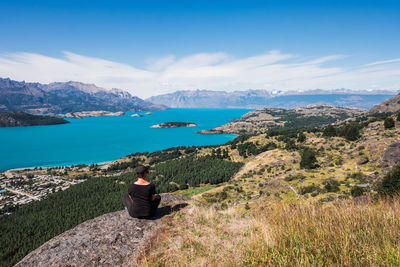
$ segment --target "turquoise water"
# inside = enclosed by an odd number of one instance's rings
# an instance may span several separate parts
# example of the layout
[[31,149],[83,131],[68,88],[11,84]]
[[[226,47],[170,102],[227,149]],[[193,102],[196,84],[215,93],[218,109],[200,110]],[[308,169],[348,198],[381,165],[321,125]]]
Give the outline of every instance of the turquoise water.
[[[59,125],[22,127],[14,127],[0,128],[0,171],[15,168],[20,168],[40,166],[61,166],[97,163],[114,160],[135,152],[150,152],[176,146],[209,145],[222,144],[236,137],[228,134],[218,135],[203,135],[194,133],[205,129],[210,129],[226,123],[231,119],[237,119],[250,110],[244,109],[171,109],[164,111],[154,111],[152,115],[146,115],[142,117],[131,117],[131,113],[127,113],[127,116],[115,117],[100,117],[77,119],[69,119],[72,123]],[[162,129],[149,128],[152,125],[170,121],[195,122],[199,127],[189,127]]]

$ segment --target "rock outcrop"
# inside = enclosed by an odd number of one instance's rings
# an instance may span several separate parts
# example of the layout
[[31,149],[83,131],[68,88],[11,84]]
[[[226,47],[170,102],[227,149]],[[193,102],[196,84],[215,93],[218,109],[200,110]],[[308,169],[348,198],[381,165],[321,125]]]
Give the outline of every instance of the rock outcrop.
[[130,217],[127,211],[123,210],[106,214],[85,222],[68,231],[50,240],[37,249],[33,251],[20,261],[16,266],[136,266],[136,260],[142,249],[148,244],[162,224],[162,218],[170,213],[186,206],[188,199],[184,197],[168,194],[161,194],[162,198],[162,205],[158,210],[156,216],[150,220],[138,219]]
[[391,144],[390,144],[388,148],[385,151],[383,157],[384,162],[390,166],[395,166],[400,163],[400,142],[395,142]]

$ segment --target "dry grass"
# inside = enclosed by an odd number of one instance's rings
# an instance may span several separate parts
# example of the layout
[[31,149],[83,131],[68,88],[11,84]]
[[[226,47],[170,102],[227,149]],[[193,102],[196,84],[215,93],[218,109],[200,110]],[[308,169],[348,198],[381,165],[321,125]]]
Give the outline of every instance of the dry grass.
[[209,208],[193,206],[182,213],[177,213],[175,219],[170,223],[169,228],[171,235],[166,241],[148,255],[142,263],[147,266],[400,266],[400,198],[393,201],[383,201],[371,202],[357,205],[350,201],[345,201],[322,205],[315,205],[304,203],[289,205],[274,203],[253,208],[250,216],[244,217],[231,208],[224,211],[215,211]]
[[222,211],[216,211],[211,208],[199,207],[193,205],[182,213],[177,213],[174,222],[169,224],[170,238],[164,242],[146,258],[141,262],[146,266],[235,266],[244,260],[247,252],[255,242],[261,241],[267,244],[272,244],[270,237],[269,228],[259,224],[260,222],[251,218],[240,218],[233,208]]
[[264,217],[264,221],[270,225],[276,241],[274,246],[263,245],[261,249],[259,245],[255,244],[253,250],[249,250],[244,264],[257,266],[262,265],[297,266],[330,266],[334,265],[345,266],[400,266],[400,203],[398,198],[396,201],[381,201],[357,205],[350,201],[346,201],[320,206],[299,204],[292,206],[275,205],[259,212],[256,216],[260,218]]

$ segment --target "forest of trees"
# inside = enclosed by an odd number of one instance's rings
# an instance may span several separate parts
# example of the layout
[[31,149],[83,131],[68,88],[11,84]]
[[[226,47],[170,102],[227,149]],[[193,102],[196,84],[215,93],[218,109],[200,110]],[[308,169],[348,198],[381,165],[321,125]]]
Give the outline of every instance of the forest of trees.
[[336,136],[343,137],[347,140],[349,141],[353,141],[357,140],[360,136],[360,131],[362,127],[360,124],[356,123],[348,123],[344,125],[339,127],[336,127],[332,125],[327,126],[323,131],[323,136],[327,137],[331,137]]
[[111,165],[107,170],[109,171],[124,170],[128,168],[129,168],[133,169],[137,167],[137,165],[141,163],[142,161],[139,159],[135,158],[131,158],[129,161],[123,162],[118,162]]
[[268,142],[266,145],[259,147],[255,144],[252,142],[244,142],[244,143],[237,145],[237,148],[240,156],[242,156],[246,158],[249,156],[253,155],[257,155],[263,152],[274,149],[278,147],[275,142]]
[[209,156],[205,156],[197,158],[191,155],[185,157],[161,163],[152,168],[149,175],[149,180],[156,184],[156,188],[158,192],[170,192],[185,188],[189,186],[195,187],[201,184],[216,184],[227,181],[240,169],[243,163],[234,162],[216,158]]
[[[85,221],[109,212],[123,209],[122,198],[127,191],[127,185],[116,183],[116,178],[97,178],[87,180],[68,189],[50,195],[45,199],[37,201],[21,206],[18,210],[11,214],[0,217],[0,257],[1,266],[11,266],[15,264],[20,260],[28,253],[53,237]],[[123,178],[127,180],[132,180],[131,175],[128,175]]]

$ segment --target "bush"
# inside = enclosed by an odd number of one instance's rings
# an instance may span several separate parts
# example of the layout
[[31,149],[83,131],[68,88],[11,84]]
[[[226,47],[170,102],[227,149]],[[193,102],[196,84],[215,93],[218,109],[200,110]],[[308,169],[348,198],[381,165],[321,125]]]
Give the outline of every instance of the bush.
[[400,113],[398,113],[397,116],[397,121],[400,121]]
[[302,150],[301,154],[301,158],[300,167],[303,168],[308,169],[312,169],[318,167],[316,156],[316,152],[312,149],[308,148],[306,148]]
[[393,119],[394,118],[388,117],[387,117],[384,122],[384,128],[386,129],[390,129],[395,127],[395,123]]
[[340,135],[347,139],[349,141],[353,141],[357,140],[360,136],[360,132],[359,125],[354,123],[352,123],[345,125],[341,130]]
[[300,132],[298,136],[298,142],[305,142],[306,138],[306,135],[302,132]]
[[330,137],[337,136],[337,132],[336,128],[332,125],[330,125],[326,127],[323,132],[323,136],[328,137]]
[[299,174],[290,175],[284,178],[285,181],[302,180],[306,178],[305,177],[303,174],[299,173]]
[[356,186],[354,186],[351,190],[351,194],[353,198],[363,195],[363,194],[365,190],[364,188]]
[[359,171],[360,172],[353,173],[347,176],[346,179],[353,178],[351,179],[357,180],[361,183],[363,183],[367,182],[365,175],[363,173]]
[[285,149],[290,151],[295,150],[298,148],[294,140],[292,139],[288,139],[285,146]]
[[324,182],[324,187],[327,192],[336,192],[340,191],[339,186],[340,185],[338,181],[330,179],[329,179],[325,181]]
[[396,167],[384,177],[380,184],[378,188],[378,192],[382,195],[394,196],[395,194],[399,194],[400,192],[400,165]]
[[188,185],[186,184],[180,184],[179,187],[180,190],[183,190],[188,189]]
[[299,193],[302,195],[309,193],[311,193],[315,191],[320,189],[319,187],[314,184],[311,185],[302,187],[299,189]]

